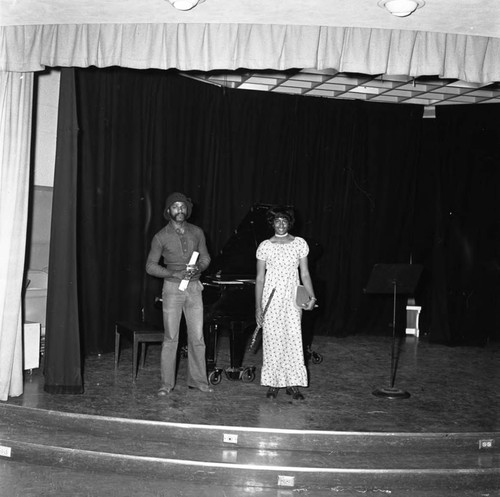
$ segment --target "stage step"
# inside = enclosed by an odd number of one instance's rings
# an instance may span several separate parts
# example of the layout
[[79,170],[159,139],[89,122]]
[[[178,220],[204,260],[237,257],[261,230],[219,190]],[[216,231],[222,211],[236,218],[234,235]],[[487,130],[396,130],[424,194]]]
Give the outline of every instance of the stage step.
[[409,485],[419,488],[428,486],[444,488],[491,488],[500,488],[500,437],[498,433],[392,433],[316,431],[197,425],[147,421],[68,413],[16,406],[0,404],[0,455],[3,460],[76,469],[132,474],[209,484],[272,488],[305,489],[331,489],[339,486],[356,484],[381,488],[402,488]]

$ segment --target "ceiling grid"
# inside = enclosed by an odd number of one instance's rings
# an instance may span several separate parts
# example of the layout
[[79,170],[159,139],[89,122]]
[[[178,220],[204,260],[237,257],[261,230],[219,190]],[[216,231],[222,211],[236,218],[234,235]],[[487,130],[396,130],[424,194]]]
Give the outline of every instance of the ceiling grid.
[[222,71],[206,72],[189,71],[181,74],[204,82],[237,89],[241,89],[340,99],[347,99],[400,104],[415,104],[424,106],[424,117],[435,117],[435,106],[491,103],[500,103],[500,85],[496,83],[482,85],[458,80],[441,79],[437,77],[421,77],[378,75],[373,76],[358,74],[340,73],[330,69],[324,71],[313,69],[296,69],[285,71],[256,71],[242,70],[226,72]]

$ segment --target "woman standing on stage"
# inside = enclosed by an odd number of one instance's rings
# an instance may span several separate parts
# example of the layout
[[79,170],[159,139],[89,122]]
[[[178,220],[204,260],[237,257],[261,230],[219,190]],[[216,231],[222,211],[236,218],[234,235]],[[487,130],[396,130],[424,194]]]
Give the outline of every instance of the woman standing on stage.
[[[261,373],[261,384],[268,387],[267,398],[275,399],[280,388],[286,388],[286,393],[291,395],[296,400],[305,399],[298,387],[308,387],[308,381],[304,358],[302,339],[301,320],[302,310],[313,310],[316,300],[308,266],[308,258],[309,248],[307,242],[302,238],[291,235],[288,231],[293,227],[294,221],[293,209],[285,207],[279,207],[268,210],[267,218],[274,230],[274,236],[260,244],[257,250],[257,272],[255,289],[256,305],[256,324],[263,326],[263,365]],[[301,280],[309,296],[309,301],[298,308],[295,303],[295,290]],[[275,290],[265,313],[263,313],[273,289]]]

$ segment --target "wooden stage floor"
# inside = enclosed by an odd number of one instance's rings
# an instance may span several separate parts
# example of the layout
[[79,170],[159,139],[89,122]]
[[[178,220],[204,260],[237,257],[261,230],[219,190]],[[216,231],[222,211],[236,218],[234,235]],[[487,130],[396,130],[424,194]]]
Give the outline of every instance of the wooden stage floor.
[[[281,390],[276,400],[270,401],[265,396],[267,389],[260,385],[261,353],[246,353],[242,366],[256,365],[256,379],[250,383],[228,380],[223,372],[221,383],[213,387],[214,393],[206,394],[188,389],[186,385],[186,359],[180,359],[177,386],[167,398],[158,398],[160,344],[148,345],[145,369],[140,369],[133,384],[131,347],[122,349],[118,370],[114,371],[114,353],[88,358],[85,364],[84,395],[51,395],[44,392],[42,370],[34,370],[32,375],[26,374],[24,395],[7,401],[16,405],[69,412],[148,420],[198,424],[342,431],[421,432],[481,432],[500,431],[500,343],[491,343],[484,347],[452,347],[431,343],[427,340],[409,335],[396,342],[395,356],[398,360],[394,387],[411,394],[408,399],[389,399],[373,396],[374,390],[391,386],[392,337],[355,335],[343,338],[318,336],[314,339],[312,350],[321,354],[323,360],[319,365],[309,362],[310,386],[303,390],[305,401],[294,401]],[[217,366],[224,369],[230,366],[228,338],[222,335],[218,343]]]
[[[276,400],[266,399],[266,387],[260,386],[261,352],[245,354],[243,366],[257,366],[255,381],[229,380],[223,373],[221,382],[208,394],[188,389],[186,385],[186,359],[180,358],[177,386],[168,397],[158,398],[160,344],[148,345],[145,368],[140,368],[134,384],[132,368],[132,348],[126,347],[122,350],[119,366],[115,372],[113,353],[87,358],[85,365],[85,392],[81,395],[52,395],[44,392],[42,369],[26,374],[24,394],[1,405],[25,409],[26,415],[38,410],[151,422],[267,429],[314,430],[351,434],[361,439],[364,435],[427,434],[460,434],[494,441],[495,449],[484,461],[489,470],[499,464],[498,445],[500,429],[500,343],[492,342],[483,347],[463,346],[451,347],[432,343],[425,337],[406,336],[396,343],[397,366],[394,387],[411,394],[407,399],[389,399],[373,395],[374,389],[390,387],[392,340],[391,336],[356,335],[347,337],[315,337],[312,350],[321,354],[323,361],[318,364],[309,363],[310,387],[303,390],[305,401],[294,401],[281,390]],[[49,481],[46,470],[34,464],[10,463],[0,459],[0,495],[62,495],[70,490],[60,482],[75,482],[71,495],[205,496],[209,497],[247,495],[286,497],[305,496],[376,494],[384,489],[353,485],[315,492],[304,489],[282,489],[204,486],[203,491],[194,483],[170,482],[166,491],[165,484],[112,474],[88,476],[73,469],[51,468]],[[442,484],[438,493],[420,491],[415,487],[391,495],[417,496],[424,495],[496,496],[500,494],[489,483],[477,493],[470,488],[460,494],[455,487],[448,494]],[[217,368],[229,368],[230,360],[228,336],[219,338]],[[490,483],[500,482],[497,475]]]

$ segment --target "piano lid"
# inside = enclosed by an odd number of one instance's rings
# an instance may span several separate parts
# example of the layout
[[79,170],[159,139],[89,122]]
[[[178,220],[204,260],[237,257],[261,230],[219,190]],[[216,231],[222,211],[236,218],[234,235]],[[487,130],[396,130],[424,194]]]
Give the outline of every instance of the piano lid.
[[266,219],[266,214],[271,205],[265,204],[254,204],[250,209],[230,238],[225,244],[217,256],[213,258],[206,276],[227,281],[235,280],[255,280],[256,272],[256,251],[259,244],[265,239],[270,237],[272,233]]

